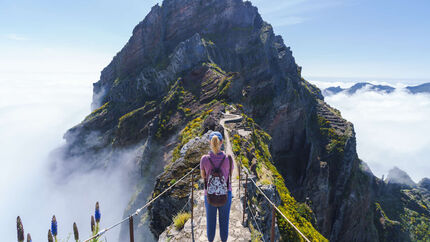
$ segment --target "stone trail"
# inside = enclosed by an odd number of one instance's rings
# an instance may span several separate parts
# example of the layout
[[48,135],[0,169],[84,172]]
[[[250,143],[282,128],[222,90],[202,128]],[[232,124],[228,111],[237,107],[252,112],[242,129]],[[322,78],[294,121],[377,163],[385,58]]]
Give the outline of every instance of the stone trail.
[[[229,136],[225,122],[241,119],[241,116],[230,114],[227,112],[224,118],[220,120],[220,124],[224,127],[225,148],[225,152],[231,155],[235,164],[232,176],[232,201],[230,213],[229,228],[229,234],[228,241],[246,242],[251,241],[251,234],[249,228],[242,225],[243,213],[243,207],[239,193],[238,167],[233,154]],[[195,193],[194,222],[194,237],[195,241],[208,241],[206,234],[206,216],[204,200],[204,190],[197,190]],[[192,241],[192,237],[191,220],[189,219],[185,224],[183,230],[177,231],[173,225],[169,226],[159,237],[159,241]],[[217,219],[217,227],[214,241],[218,242],[220,241],[218,221],[218,216]],[[245,135],[248,133],[246,131],[242,130]],[[243,192],[240,193],[243,197]]]

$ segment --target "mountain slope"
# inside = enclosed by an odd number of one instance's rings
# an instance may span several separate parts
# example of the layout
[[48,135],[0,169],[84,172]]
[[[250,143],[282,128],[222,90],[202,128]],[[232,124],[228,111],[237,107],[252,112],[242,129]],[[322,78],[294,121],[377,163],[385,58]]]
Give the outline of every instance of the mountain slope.
[[[280,195],[279,206],[287,212],[310,237],[319,240],[325,238],[334,241],[383,241],[388,228],[382,227],[378,217],[385,208],[383,203],[377,206],[375,202],[381,192],[386,188],[378,178],[374,177],[367,167],[357,156],[355,134],[352,124],[341,117],[339,112],[325,103],[319,89],[301,77],[301,67],[297,65],[290,49],[283,42],[282,37],[275,35],[270,24],[263,21],[257,10],[251,3],[240,0],[165,0],[161,6],[154,6],[144,20],[136,26],[129,41],[102,72],[99,82],[94,83],[93,112],[65,134],[66,144],[63,148],[65,163],[72,164],[77,161],[76,157],[85,157],[86,163],[79,166],[85,169],[98,169],[122,160],[114,160],[115,154],[124,149],[135,149],[139,152],[135,164],[136,191],[125,211],[125,215],[143,205],[150,196],[154,197],[198,163],[202,154],[208,151],[208,145],[192,146],[195,141],[209,130],[223,131],[218,122],[226,108],[236,107],[237,113],[246,117],[241,125],[253,132],[252,136],[240,141],[235,154],[242,159],[247,159],[250,165],[270,170],[270,178],[263,177],[261,168],[253,170],[254,174],[262,180],[267,179],[276,186],[269,192]],[[137,225],[139,236],[150,230],[156,239],[172,222],[172,217],[185,206],[188,199],[188,187],[184,185],[172,190],[151,206],[148,212],[141,216]],[[278,223],[282,239],[300,240],[298,236],[279,219]],[[403,238],[410,238],[409,232],[399,231]],[[136,241],[149,240],[149,237],[137,237]],[[127,230],[123,227],[122,232],[125,236]]]

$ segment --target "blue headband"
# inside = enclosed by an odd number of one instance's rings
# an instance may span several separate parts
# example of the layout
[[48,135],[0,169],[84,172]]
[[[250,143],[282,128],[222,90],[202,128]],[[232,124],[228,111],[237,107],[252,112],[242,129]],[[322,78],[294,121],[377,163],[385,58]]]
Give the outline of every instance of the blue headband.
[[221,140],[222,142],[223,138],[221,133],[217,131],[214,131],[210,133],[209,140],[212,140],[212,137],[215,135],[219,138],[220,142]]

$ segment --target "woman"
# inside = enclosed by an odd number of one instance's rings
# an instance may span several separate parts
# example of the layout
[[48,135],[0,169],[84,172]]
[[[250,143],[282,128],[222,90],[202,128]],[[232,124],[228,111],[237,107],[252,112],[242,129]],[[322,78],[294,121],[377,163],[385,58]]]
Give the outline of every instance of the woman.
[[[209,154],[202,156],[200,163],[200,167],[201,175],[205,182],[207,177],[210,173],[213,168],[213,165],[220,168],[225,179],[228,179],[230,176],[230,162],[228,156],[220,149],[223,144],[223,138],[221,132],[215,131],[210,134],[209,138],[210,142],[210,149]],[[232,195],[230,181],[226,184],[228,184],[228,196],[226,204],[220,207],[215,207],[208,203],[206,185],[205,188],[205,196],[204,196],[206,212],[207,228],[207,236],[209,241],[211,242],[214,240],[216,229],[216,224],[217,210],[219,213],[219,217],[220,237],[223,242],[227,241],[228,233],[229,219]],[[233,171],[234,165],[231,161],[231,171]],[[211,159],[212,163],[210,162],[209,158]]]

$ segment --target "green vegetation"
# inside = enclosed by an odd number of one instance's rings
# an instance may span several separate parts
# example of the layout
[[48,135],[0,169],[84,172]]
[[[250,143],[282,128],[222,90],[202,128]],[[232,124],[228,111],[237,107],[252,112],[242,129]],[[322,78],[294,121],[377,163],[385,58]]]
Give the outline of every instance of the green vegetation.
[[219,82],[218,87],[218,96],[221,97],[225,97],[227,96],[227,92],[231,85],[232,80],[235,76],[235,74],[228,74],[230,75],[226,76]]
[[258,242],[262,241],[262,239],[263,235],[255,228],[254,227],[251,222],[249,225],[249,226],[251,233],[251,242]]
[[118,78],[116,78],[113,83],[114,85],[112,86],[118,86],[120,82],[120,79]]
[[215,45],[214,42],[208,39],[206,39],[202,38],[202,41],[205,46],[211,46]]
[[[299,203],[293,198],[285,184],[285,180],[273,164],[271,155],[269,151],[268,144],[271,139],[270,135],[256,127],[253,119],[249,118],[243,113],[244,119],[244,123],[252,131],[250,140],[246,140],[238,135],[234,135],[232,139],[232,145],[233,151],[244,166],[249,168],[252,165],[256,165],[256,173],[260,183],[267,184],[267,183],[274,184],[281,198],[281,203],[278,207],[289,220],[306,236],[311,240],[320,241],[328,241],[312,226],[313,217],[313,213],[309,206],[305,204]],[[278,225],[281,235],[283,241],[304,241],[301,237],[281,215],[277,214]],[[254,164],[249,164],[249,160],[246,157],[246,152],[253,149],[255,150],[253,154],[256,163]]]
[[97,116],[107,114],[108,111],[111,107],[112,105],[109,101],[105,103],[100,107],[94,110],[88,115],[85,117],[84,122],[87,122],[92,120]]
[[321,94],[321,93],[320,89],[316,86],[312,84],[305,80],[306,79],[301,78],[301,83],[309,93],[310,94],[313,96],[320,96]]
[[169,186],[173,185],[176,181],[176,179],[172,179],[169,183]]
[[132,117],[138,113],[142,111],[146,113],[152,112],[155,110],[155,106],[156,102],[154,101],[147,101],[144,106],[141,107],[131,111],[128,113],[127,113],[119,118],[118,127],[119,128],[121,127],[124,122],[128,119]]
[[399,224],[399,222],[395,221],[392,220],[388,218],[388,217],[382,209],[379,203],[377,201],[375,204],[376,211],[381,214],[384,219],[384,225],[387,226],[391,226],[397,224]]
[[424,196],[416,189],[403,189],[399,187],[397,189],[393,189],[383,197],[381,197],[379,202],[375,203],[376,211],[383,215],[384,233],[387,234],[390,232],[390,228],[395,225],[400,226],[402,231],[405,232],[412,241],[430,241],[430,212],[428,209],[429,199]]
[[216,63],[208,62],[204,63],[201,65],[206,66],[213,69],[221,74],[226,75],[228,74],[220,68]]
[[332,155],[338,158],[342,158],[343,157],[344,149],[348,136],[346,135],[339,135],[335,130],[335,129],[330,127],[330,122],[323,117],[318,115],[317,114],[317,119],[320,131],[320,134],[328,139],[328,143],[326,147],[328,154]]
[[180,156],[180,150],[184,144],[185,144],[191,139],[197,136],[201,136],[203,131],[203,127],[202,126],[203,122],[208,115],[214,110],[210,109],[209,110],[202,112],[202,114],[188,123],[182,131],[180,132],[179,137],[179,143],[175,148],[173,152],[173,155],[172,162],[176,161]]
[[173,219],[175,228],[178,230],[181,230],[184,226],[187,221],[187,220],[191,218],[191,213],[187,212],[180,212],[182,213],[178,213]]
[[173,127],[169,125],[169,121],[172,114],[178,110],[181,105],[183,100],[184,90],[182,83],[182,79],[178,77],[178,79],[171,87],[167,95],[163,99],[161,103],[161,110],[159,116],[158,127],[159,127],[155,135],[159,139],[163,137],[167,132],[171,131]]

